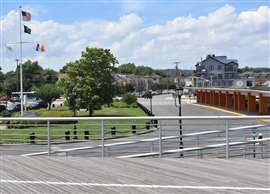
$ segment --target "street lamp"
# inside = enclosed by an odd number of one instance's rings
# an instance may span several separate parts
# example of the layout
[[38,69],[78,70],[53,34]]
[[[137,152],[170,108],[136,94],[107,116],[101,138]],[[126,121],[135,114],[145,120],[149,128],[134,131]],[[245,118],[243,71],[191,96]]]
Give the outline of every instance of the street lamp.
[[[71,94],[71,101],[73,105],[73,117],[76,117],[76,99],[77,95],[75,90],[73,90]],[[74,121],[73,132],[74,136],[73,139],[76,140],[78,139],[77,132],[76,121]]]
[[[179,109],[179,117],[183,116],[182,115],[181,101],[181,97],[183,94],[183,88],[185,84],[184,80],[182,78],[179,70],[178,67],[179,62],[175,62],[176,64],[176,88],[175,92],[177,97],[178,97]],[[183,143],[183,134],[182,123],[182,119],[179,119],[179,149],[183,149],[184,148]],[[180,155],[180,157],[184,157],[183,152],[181,152]]]
[[[180,86],[176,88],[176,96],[178,97],[179,109],[179,117],[183,116],[182,115],[181,99],[181,98],[183,94],[183,87]],[[183,139],[182,134],[183,136],[182,123],[182,119],[179,119],[179,149],[183,149],[184,148],[183,145]],[[180,157],[183,157],[184,156],[182,152],[180,153]]]

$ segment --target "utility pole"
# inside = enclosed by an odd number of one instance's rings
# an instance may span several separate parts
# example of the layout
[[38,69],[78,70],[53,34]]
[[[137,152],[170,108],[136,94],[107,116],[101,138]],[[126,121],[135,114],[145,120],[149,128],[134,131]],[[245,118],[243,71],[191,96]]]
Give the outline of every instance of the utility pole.
[[[182,115],[181,102],[181,97],[183,93],[183,85],[180,72],[178,68],[178,64],[181,62],[175,62],[176,68],[176,93],[178,97],[179,109],[179,117],[183,116]],[[184,148],[183,143],[183,136],[182,123],[182,119],[179,119],[179,149],[183,149]],[[181,152],[180,155],[181,158],[185,155]]]

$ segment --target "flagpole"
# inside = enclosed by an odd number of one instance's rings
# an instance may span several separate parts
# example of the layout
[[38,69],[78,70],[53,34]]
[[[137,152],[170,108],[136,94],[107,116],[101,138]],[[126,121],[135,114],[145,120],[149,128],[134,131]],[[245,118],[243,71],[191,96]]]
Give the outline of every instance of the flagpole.
[[23,112],[23,80],[22,73],[23,75],[22,68],[22,6],[19,6],[20,23],[20,91],[21,107],[21,115],[22,117],[24,113]]

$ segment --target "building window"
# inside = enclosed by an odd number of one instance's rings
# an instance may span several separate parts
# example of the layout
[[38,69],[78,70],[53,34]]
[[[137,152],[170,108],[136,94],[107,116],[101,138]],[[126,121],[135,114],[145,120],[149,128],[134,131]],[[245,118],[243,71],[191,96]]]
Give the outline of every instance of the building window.
[[222,66],[220,65],[218,65],[218,70],[222,70]]
[[247,81],[246,83],[247,87],[252,87],[253,83],[252,85],[252,81]]

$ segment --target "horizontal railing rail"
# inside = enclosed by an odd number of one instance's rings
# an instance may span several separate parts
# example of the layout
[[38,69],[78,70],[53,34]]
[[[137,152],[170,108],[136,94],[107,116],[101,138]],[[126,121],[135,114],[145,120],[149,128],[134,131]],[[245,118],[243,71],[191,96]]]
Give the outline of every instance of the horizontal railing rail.
[[[127,141],[112,143],[104,144],[104,147],[111,147],[125,145],[129,145],[138,143],[149,142],[153,142],[158,141],[161,139],[157,138],[147,138],[149,139],[144,139]],[[99,148],[103,145],[97,145],[95,146],[88,146],[73,148],[66,149],[62,149],[51,152],[51,154],[62,153],[66,153],[81,150],[86,150]],[[194,132],[196,133],[183,134],[182,137],[189,137],[205,135],[220,133],[223,133],[227,131],[225,130],[210,130],[212,131]],[[241,127],[237,127],[229,128],[229,131],[234,131],[246,129],[261,128],[270,126],[270,124],[266,125],[258,124],[259,125],[254,125]],[[33,156],[46,155],[49,153],[47,152],[36,152],[38,153],[25,154],[21,156]],[[166,137],[162,137],[161,140],[168,140],[175,139],[179,138],[181,136],[164,136]],[[190,151],[195,151],[193,150],[187,150]]]
[[[220,144],[216,144],[200,147],[196,147],[180,149],[167,150],[162,153],[163,154],[171,154],[184,152],[193,151],[204,150],[218,148],[227,146],[226,145],[226,143],[222,143]],[[244,142],[230,142],[229,145],[232,146],[243,145],[247,144],[262,143],[268,141],[270,141],[270,138],[263,138],[265,139],[257,140],[251,140]],[[132,158],[143,157],[156,156],[160,154],[159,152],[148,152],[150,153],[137,154],[121,156],[117,157],[118,158]]]
[[227,120],[248,119],[270,119],[270,115],[264,115],[260,116],[156,116],[150,117],[152,116],[146,117],[96,117],[0,117],[0,121],[87,121],[87,120],[91,121],[112,120],[181,120],[210,120]]
[[[22,156],[49,155],[61,153],[84,154],[79,151],[94,149],[90,152],[100,153],[102,157],[111,153],[116,157],[123,156],[124,151],[127,156],[132,155],[140,157],[140,154],[144,156],[152,156],[153,152],[161,157],[164,154],[181,152],[190,152],[192,155],[194,151],[225,147],[226,158],[230,157],[231,146],[242,145],[249,145],[255,142],[256,138],[262,139],[262,142],[267,142],[270,137],[270,115],[260,116],[252,116],[167,116],[133,117],[0,117],[3,126],[0,130],[0,145],[6,142],[11,144],[16,143],[24,143],[33,144],[27,148],[32,150],[22,152]],[[252,148],[252,153],[256,152],[256,147],[248,146],[249,152]],[[185,131],[183,134],[179,133],[179,126]],[[184,141],[184,147],[180,147],[180,141]],[[64,147],[56,144],[67,144]],[[81,144],[69,144],[70,143],[83,143]],[[41,148],[37,151],[33,148]],[[41,146],[31,146],[35,144]],[[258,134],[263,131],[264,134]],[[152,151],[148,152],[150,147]],[[158,153],[155,149],[159,149]],[[137,152],[137,154],[129,154]],[[267,155],[269,150],[266,150]]]

